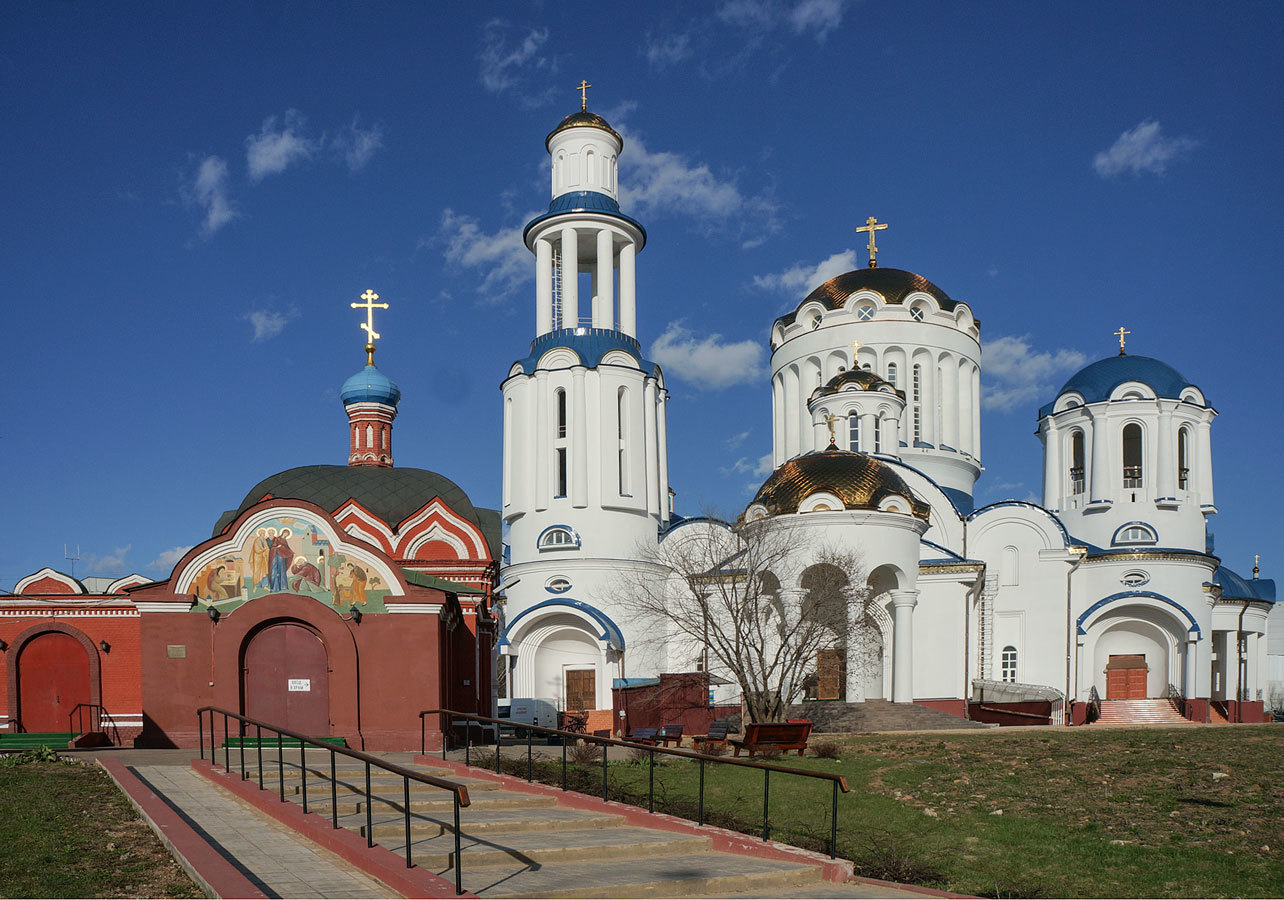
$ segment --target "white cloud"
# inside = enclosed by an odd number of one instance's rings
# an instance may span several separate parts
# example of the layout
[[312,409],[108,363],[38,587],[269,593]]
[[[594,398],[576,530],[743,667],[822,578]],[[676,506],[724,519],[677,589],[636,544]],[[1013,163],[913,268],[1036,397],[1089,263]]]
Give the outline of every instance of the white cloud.
[[688,58],[692,55],[692,49],[690,45],[690,35],[686,33],[655,36],[648,34],[645,43],[645,56],[649,64],[654,68],[662,70],[677,64]]
[[340,132],[332,141],[332,146],[343,158],[351,172],[357,172],[364,168],[376,152],[383,147],[383,133],[381,127],[377,124],[367,129],[360,129],[358,119],[354,118],[351,124]]
[[290,109],[281,117],[269,116],[264,122],[259,134],[247,136],[246,140],[248,173],[251,181],[258,182],[268,175],[281,173],[294,164],[310,158],[316,149],[316,142],[302,134],[306,119],[296,110]]
[[541,54],[540,50],[549,37],[549,29],[531,29],[511,46],[508,40],[509,25],[497,20],[492,20],[483,29],[483,45],[479,55],[481,84],[492,93],[501,93],[519,84],[527,71],[544,69],[551,72],[556,70],[555,62],[550,58]]
[[761,479],[772,472],[772,454],[768,453],[755,460],[749,457],[741,457],[729,466],[720,468],[723,475],[728,475],[748,473]]
[[714,334],[698,339],[680,320],[671,323],[650,347],[650,356],[671,373],[700,389],[718,389],[761,379],[764,375],[763,347],[757,341],[749,340],[731,343],[724,342],[721,334]]
[[250,322],[254,331],[252,342],[258,342],[266,341],[282,332],[290,320],[296,317],[299,312],[294,309],[284,313],[266,310],[254,310],[244,314],[240,318]]
[[983,359],[982,408],[1006,412],[1025,404],[1032,405],[1050,394],[1056,387],[1050,379],[1081,367],[1088,361],[1086,355],[1076,350],[1060,349],[1050,352],[1038,352],[1032,349],[1028,335],[1020,336],[1005,336],[983,343]]
[[222,158],[211,155],[202,160],[192,184],[183,190],[186,198],[204,209],[205,217],[201,227],[202,235],[209,237],[239,215],[228,195],[228,166]]
[[1166,137],[1162,134],[1160,123],[1153,120],[1145,120],[1129,131],[1124,131],[1110,148],[1096,153],[1093,162],[1093,168],[1100,177],[1107,178],[1128,174],[1138,176],[1145,174],[1163,175],[1168,164],[1186,156],[1198,145],[1198,141],[1188,137]]
[[751,432],[747,430],[745,431],[730,437],[725,442],[728,449],[734,450],[740,446],[749,436]]
[[663,151],[651,152],[637,135],[625,133],[629,151],[621,156],[621,203],[632,212],[641,215],[665,213],[689,216],[707,230],[734,233],[746,239],[746,245],[760,243],[762,238],[779,230],[778,204],[765,193],[746,195],[734,182],[714,174],[706,164],[690,162],[679,154]]
[[189,546],[176,546],[160,552],[154,560],[147,564],[146,569],[151,570],[169,571],[193,546]]
[[717,8],[716,15],[724,23],[743,28],[764,28],[770,26],[776,17],[777,7],[771,0],[727,0]]
[[[463,268],[480,270],[485,273],[477,287],[484,303],[496,303],[530,281],[534,274],[533,257],[522,242],[522,226],[503,228],[493,233],[484,233],[475,218],[458,214],[448,208],[443,211],[439,229],[435,237],[419,241],[421,246],[441,241],[445,243],[444,256],[449,263]],[[538,214],[532,213],[525,217],[524,222]]]
[[112,549],[111,553],[102,554],[86,553],[82,559],[84,574],[114,574],[123,572],[126,567],[126,558],[133,545],[126,545]]
[[795,33],[812,32],[817,42],[823,42],[829,33],[841,25],[844,10],[845,0],[801,0],[791,11],[789,15],[790,22]]
[[814,265],[801,263],[781,272],[764,275],[754,276],[753,281],[755,286],[763,289],[781,291],[799,297],[805,296],[816,287],[833,278],[856,268],[856,250],[849,249],[834,254]]

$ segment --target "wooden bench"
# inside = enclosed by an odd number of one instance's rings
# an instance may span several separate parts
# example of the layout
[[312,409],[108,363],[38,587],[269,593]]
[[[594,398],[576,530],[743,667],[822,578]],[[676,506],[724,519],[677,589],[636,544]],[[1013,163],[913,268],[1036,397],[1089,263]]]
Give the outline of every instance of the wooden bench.
[[728,741],[728,733],[730,729],[730,723],[724,720],[716,720],[709,725],[707,734],[692,736],[693,744],[697,752],[702,752],[703,747],[705,751],[714,745],[725,749]]
[[651,745],[655,745],[659,740],[658,733],[660,729],[654,728],[638,728],[631,731],[625,740],[629,742]]
[[656,736],[657,740],[667,747],[672,741],[675,746],[681,747],[684,727],[681,723],[664,724],[659,730]]
[[770,748],[782,751],[796,750],[801,757],[804,753],[812,726],[812,722],[789,722],[785,723],[750,723],[745,726],[745,733],[742,739],[729,741],[735,749],[733,754],[738,757],[742,748],[746,750],[751,759],[758,750]]

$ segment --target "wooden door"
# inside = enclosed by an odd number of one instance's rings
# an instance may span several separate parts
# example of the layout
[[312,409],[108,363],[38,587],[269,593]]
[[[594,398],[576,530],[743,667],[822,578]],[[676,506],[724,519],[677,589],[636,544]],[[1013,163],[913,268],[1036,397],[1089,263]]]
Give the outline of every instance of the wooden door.
[[265,628],[253,637],[244,654],[243,691],[245,715],[310,736],[327,736],[330,732],[328,683],[328,657],[324,643],[314,632],[300,624],[284,623]]
[[596,710],[596,687],[595,670],[587,669],[568,670],[564,671],[566,704],[566,710]]
[[1128,699],[1143,699],[1147,697],[1147,683],[1148,669],[1144,654],[1134,655],[1110,655],[1107,667],[1107,699],[1115,700]]
[[845,649],[821,649],[817,654],[817,700],[845,700],[846,676],[846,666]]
[[[38,636],[25,644],[20,654],[17,666],[19,687],[19,719],[22,730],[33,733],[66,732],[76,730],[73,713],[78,705],[91,703],[88,652],[73,636],[59,632],[49,632]],[[86,723],[92,716],[87,710],[81,712]]]

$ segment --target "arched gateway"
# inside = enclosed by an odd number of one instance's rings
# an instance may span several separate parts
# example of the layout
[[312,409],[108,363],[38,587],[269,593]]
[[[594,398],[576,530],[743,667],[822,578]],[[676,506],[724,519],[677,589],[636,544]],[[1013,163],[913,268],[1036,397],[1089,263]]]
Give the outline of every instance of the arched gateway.
[[281,724],[287,729],[314,736],[325,736],[331,733],[329,686],[329,656],[324,642],[318,633],[302,622],[287,621],[270,624],[250,635],[244,646],[241,671],[241,694],[245,715],[264,721]]

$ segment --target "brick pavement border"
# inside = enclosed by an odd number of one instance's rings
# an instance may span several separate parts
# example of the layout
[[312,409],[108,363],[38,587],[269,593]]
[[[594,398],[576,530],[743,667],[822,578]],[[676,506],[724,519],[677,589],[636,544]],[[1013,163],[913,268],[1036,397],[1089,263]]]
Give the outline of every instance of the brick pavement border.
[[179,864],[210,898],[250,898],[256,900],[269,897],[216,850],[162,799],[120,761],[115,759],[100,759],[96,762],[112,779]]
[[194,771],[348,862],[407,898],[429,898],[435,900],[450,898],[476,898],[470,893],[456,894],[454,883],[418,866],[407,868],[403,857],[381,846],[367,847],[366,839],[344,828],[334,829],[329,820],[315,813],[304,813],[301,806],[289,801],[282,803],[276,793],[259,789],[256,783],[242,780],[238,772],[227,773],[208,760],[192,759],[191,766]]

